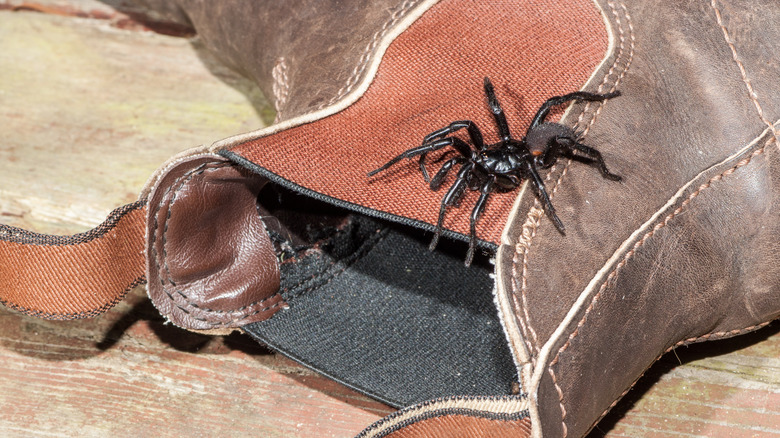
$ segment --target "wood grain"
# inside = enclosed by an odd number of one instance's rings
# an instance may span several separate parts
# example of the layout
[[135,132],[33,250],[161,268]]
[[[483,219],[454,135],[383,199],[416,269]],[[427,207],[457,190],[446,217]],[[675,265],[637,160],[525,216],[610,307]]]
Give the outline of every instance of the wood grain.
[[[109,21],[0,10],[0,124],[4,133],[0,148],[0,222],[46,233],[66,234],[84,231],[100,223],[115,206],[134,201],[148,177],[168,157],[180,151],[264,126],[274,115],[255,86],[223,67],[195,41],[115,28]],[[190,333],[165,324],[139,287],[127,299],[102,317],[90,320],[63,322],[37,320],[0,308],[0,436],[281,436],[350,437],[392,410],[270,352],[241,334],[213,338]]]
[[[274,116],[256,88],[220,65],[193,40],[168,37],[144,31],[118,29],[110,21],[28,12],[13,12],[0,9],[0,129],[0,221],[40,232],[65,234],[83,231],[101,222],[114,207],[134,200],[150,173],[170,155],[185,149],[264,126]],[[43,321],[0,308],[0,436],[172,436],[349,437],[392,410],[268,351],[245,336],[207,337],[166,325],[139,287],[121,304],[97,319],[67,322]],[[648,437],[687,436],[732,437],[780,437],[780,324],[775,323],[753,334],[679,349],[661,358],[593,432],[590,437]],[[95,7],[93,0],[63,2],[76,10]],[[14,3],[0,0],[0,6]]]

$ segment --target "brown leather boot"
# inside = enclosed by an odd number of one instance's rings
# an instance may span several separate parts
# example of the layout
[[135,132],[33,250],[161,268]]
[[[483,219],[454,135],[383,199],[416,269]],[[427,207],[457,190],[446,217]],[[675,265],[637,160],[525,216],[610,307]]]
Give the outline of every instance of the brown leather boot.
[[[496,265],[498,310],[521,381],[522,395],[470,400],[455,399],[414,407],[366,432],[367,436],[411,422],[424,431],[442,424],[495,424],[498,418],[509,419],[507,430],[524,429],[527,409],[535,435],[582,436],[662,353],[681,344],[736,335],[759,327],[778,316],[776,277],[772,267],[773,203],[765,195],[771,176],[767,160],[777,146],[778,66],[771,56],[771,39],[750,38],[744,30],[753,11],[749,6],[715,2],[658,9],[635,1],[533,5],[551,15],[534,16],[531,6],[513,4],[405,3],[377,29],[365,30],[375,19],[367,11],[353,36],[363,35],[363,51],[336,57],[341,69],[320,58],[325,46],[358,49],[362,44],[300,41],[285,44],[300,55],[267,54],[261,71],[275,73],[275,94],[283,118],[306,114],[272,130],[228,140],[216,146],[219,153],[280,184],[365,214],[429,229],[435,222],[441,195],[432,193],[411,165],[386,178],[368,179],[364,174],[420,141],[424,135],[457,119],[474,119],[490,137],[490,121],[479,84],[482,76],[493,77],[500,94],[516,101],[507,113],[511,126],[521,130],[544,98],[580,89],[601,93],[621,90],[622,96],[603,103],[574,104],[561,123],[576,129],[589,144],[597,145],[624,182],[613,184],[582,164],[562,159],[545,176],[545,184],[567,230],[564,236],[545,215],[543,205],[529,190],[493,196],[477,230],[487,245],[500,244]],[[445,229],[467,235],[467,216],[477,194],[472,193],[445,220]],[[233,63],[257,70],[257,62],[244,58],[250,51],[240,48],[229,55]],[[469,276],[449,266],[435,274]],[[321,12],[352,19],[333,7]],[[409,257],[398,251],[384,256],[393,259]],[[422,263],[444,263],[421,254]],[[340,73],[314,79],[322,70]],[[267,341],[260,328],[247,330]],[[455,410],[464,414],[438,418]]]
[[622,96],[601,106],[584,105],[569,113],[562,122],[587,134],[587,141],[598,144],[624,182],[615,185],[598,178],[585,166],[561,160],[546,177],[567,232],[564,237],[546,220],[532,196],[520,199],[504,234],[497,265],[499,307],[521,370],[523,389],[530,393],[532,423],[547,436],[580,436],[587,432],[664,352],[690,343],[733,336],[760,328],[780,315],[780,271],[775,265],[778,209],[773,160],[777,161],[780,108],[780,65],[775,56],[780,29],[770,24],[780,16],[778,5],[716,1],[667,4],[661,9],[641,1],[602,2],[601,7],[613,38],[607,56],[585,87],[600,90],[620,89]]
[[[776,46],[778,6],[719,1],[657,5],[639,1],[461,1],[307,2],[284,6],[239,2],[182,2],[168,12],[190,21],[210,48],[253,78],[275,100],[280,123],[266,130],[241,134],[165,164],[145,197],[149,294],[162,315],[183,328],[216,332],[238,328],[290,357],[392,405],[408,407],[366,429],[361,436],[584,436],[660,355],[677,345],[731,336],[758,328],[780,315],[773,243],[777,230],[770,158],[777,155],[780,106]],[[538,171],[542,183],[517,185],[509,176],[487,186],[490,172],[461,170],[487,161],[462,149],[502,142],[508,129],[518,141],[547,99],[581,90],[601,97],[553,106],[550,119],[574,130],[576,143],[596,148],[621,183],[603,177],[594,154],[565,153],[549,168],[528,149],[526,182]],[[454,138],[440,149],[411,154],[370,178],[367,174],[422,142],[433,131],[433,141]],[[417,158],[424,152],[429,171],[452,165],[438,192],[423,178]],[[503,129],[495,105],[485,99],[484,77],[490,77],[508,122]],[[477,254],[471,267],[463,266],[471,234],[488,255]],[[463,119],[473,121],[481,135],[453,130],[438,130]],[[434,252],[427,245],[441,220],[443,238]],[[487,199],[485,211],[474,220],[473,206]],[[450,186],[451,204],[441,203]]]

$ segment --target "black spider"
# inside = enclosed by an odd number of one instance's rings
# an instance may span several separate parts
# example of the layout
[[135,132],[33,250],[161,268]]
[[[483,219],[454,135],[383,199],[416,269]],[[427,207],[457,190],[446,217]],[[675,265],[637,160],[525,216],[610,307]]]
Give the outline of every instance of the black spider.
[[[567,126],[545,121],[552,107],[571,101],[603,101],[620,95],[619,91],[603,94],[576,92],[550,98],[538,110],[523,138],[519,140],[512,137],[503,111],[499,103],[490,80],[486,77],[484,81],[484,89],[489,107],[495,119],[501,140],[493,144],[485,145],[482,134],[476,124],[469,120],[460,120],[427,135],[420,146],[408,150],[397,156],[381,167],[368,173],[370,177],[392,166],[404,158],[419,157],[419,166],[425,180],[434,191],[439,189],[450,170],[457,164],[461,165],[454,182],[443,198],[433,239],[430,245],[431,251],[437,245],[447,207],[458,205],[467,188],[481,193],[470,216],[470,243],[465,263],[470,266],[476,245],[476,223],[484,210],[490,194],[496,191],[511,191],[518,187],[523,179],[530,179],[538,197],[558,230],[565,235],[565,227],[556,214],[537,169],[551,167],[561,155],[597,166],[604,178],[620,182],[621,177],[609,172],[599,151],[579,142],[581,136]],[[431,180],[425,166],[426,154],[449,146],[453,147],[460,155],[446,161]],[[467,129],[473,148],[462,139],[450,135],[463,128]]]

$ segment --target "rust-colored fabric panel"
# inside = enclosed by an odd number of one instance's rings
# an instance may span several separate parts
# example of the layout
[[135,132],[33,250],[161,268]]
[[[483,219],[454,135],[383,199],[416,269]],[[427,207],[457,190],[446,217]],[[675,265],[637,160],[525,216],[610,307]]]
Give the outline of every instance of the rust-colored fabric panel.
[[503,420],[461,415],[445,415],[419,421],[387,435],[388,438],[461,438],[526,438],[531,436],[531,420],[527,417],[521,420]]
[[[419,145],[425,135],[456,120],[472,119],[479,125],[488,142],[497,142],[496,128],[486,104],[482,86],[483,77],[488,76],[493,81],[514,135],[521,137],[536,110],[547,98],[580,89],[603,58],[608,46],[608,37],[600,12],[590,0],[554,0],[471,2],[460,0],[446,0],[434,6],[389,46],[374,80],[365,94],[355,103],[343,111],[320,120],[235,146],[230,150],[298,185],[333,198],[394,215],[432,224],[436,223],[441,198],[454,177],[454,171],[440,192],[432,192],[422,178],[415,162],[405,161],[371,178],[365,175],[406,149]],[[497,243],[517,192],[493,195],[478,227],[478,237],[489,242]],[[470,192],[459,207],[448,211],[444,226],[463,234],[468,234],[468,218],[477,197],[477,192]]]
[[139,202],[116,209],[103,224],[88,232],[72,236],[52,236],[37,234],[6,226],[0,226],[0,265],[0,302],[7,306],[31,315],[48,319],[75,319],[96,316],[119,302],[129,290],[145,281],[144,230],[146,211],[143,203]]

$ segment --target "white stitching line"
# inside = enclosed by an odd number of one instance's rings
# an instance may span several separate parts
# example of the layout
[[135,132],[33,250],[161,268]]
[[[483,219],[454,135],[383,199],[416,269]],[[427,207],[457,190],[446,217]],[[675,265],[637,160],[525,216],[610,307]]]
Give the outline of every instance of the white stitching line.
[[[615,91],[628,70],[631,66],[631,63],[634,59],[634,49],[636,46],[636,37],[634,34],[634,25],[631,20],[631,14],[629,14],[625,4],[621,1],[620,6],[626,18],[626,23],[629,37],[628,58],[625,65],[610,88],[610,92]],[[547,368],[558,396],[559,403],[561,410],[561,424],[564,438],[568,435],[568,426],[566,426],[566,408],[563,403],[563,391],[558,383],[556,376],[551,363]],[[618,26],[618,31],[620,42],[620,54],[622,54],[625,38],[625,31],[614,1],[609,1],[608,4]],[[582,136],[587,135],[593,125],[604,107],[604,104],[599,104],[589,122],[583,131]],[[612,66],[599,87],[599,92],[603,92],[603,86],[607,84],[609,79],[612,75],[616,66],[618,65],[617,60]],[[554,190],[558,188],[572,161],[568,160],[563,171],[558,179]],[[587,105],[577,120],[576,126],[580,126],[585,112],[589,110]],[[588,106],[592,103],[588,101]]]
[[261,129],[229,137],[213,143],[206,150],[213,152],[229,149],[243,143],[272,135],[278,132],[316,121],[344,110],[357,101],[368,89],[378,70],[385,52],[396,38],[404,32],[440,0],[420,0],[418,6],[399,19],[398,23],[387,31],[385,35],[377,45],[376,50],[367,66],[367,71],[364,76],[355,86],[351,92],[345,94],[342,100],[335,102],[332,106],[320,109],[291,118]]
[[[610,88],[610,92],[615,91],[623,78],[629,69],[633,60],[635,45],[636,41],[633,24],[629,13],[624,3],[621,1],[620,6],[625,16],[629,39],[628,55],[625,65]],[[568,435],[568,428],[566,424],[567,411],[564,405],[564,394],[558,383],[555,371],[550,363],[548,370],[555,388],[559,396],[559,404],[561,411],[561,421],[564,438]],[[625,29],[614,1],[609,1],[608,4],[618,26],[621,55],[624,48],[625,34]],[[587,126],[583,131],[583,136],[587,134],[597,119],[604,106],[601,102],[595,112],[591,117]],[[603,86],[607,84],[615,69],[618,64],[619,56],[610,69],[599,87],[599,92],[603,92]],[[553,192],[559,187],[570,165],[572,160],[568,160],[557,182]],[[579,126],[585,113],[589,109],[586,105],[575,126]]]
[[[185,319],[191,318],[195,320],[207,323],[211,328],[221,327],[230,327],[247,318],[280,306],[285,303],[281,299],[272,305],[254,309],[254,307],[259,306],[272,299],[282,297],[278,292],[271,296],[233,310],[216,310],[199,306],[177,288],[177,284],[172,280],[169,266],[167,260],[166,236],[171,215],[171,210],[178,193],[188,181],[201,173],[215,171],[232,165],[227,162],[215,163],[205,163],[189,171],[172,182],[163,195],[152,216],[154,218],[151,242],[152,257],[159,276],[160,283],[163,291],[171,303],[187,315]],[[168,206],[165,223],[161,239],[162,252],[161,256],[156,247],[159,224],[158,218],[160,211],[164,206]],[[231,320],[217,321],[210,320],[193,315],[197,312],[217,315],[223,318],[236,314]],[[173,286],[173,292],[184,299],[186,308],[179,304],[173,294],[168,290],[167,285]]]
[[[539,351],[537,336],[531,325],[527,307],[527,282],[528,252],[544,213],[539,202],[535,200],[533,205],[522,228],[521,236],[516,244],[516,254],[523,253],[522,262],[520,295],[523,303],[523,315],[526,320],[521,322],[522,327],[527,325],[533,337],[535,343],[530,351]],[[626,32],[614,2],[610,0],[608,4],[617,24],[619,48],[614,61],[598,88],[599,92],[603,92],[604,87],[609,81],[623,58],[626,47]],[[625,6],[621,3],[622,8],[627,18],[630,42],[627,61],[610,89],[614,91],[630,66],[633,58],[635,38],[631,21]],[[561,173],[552,188],[549,198],[553,199],[564,177],[567,173],[571,160],[567,160]],[[583,132],[583,136],[588,133],[604,105],[599,105]],[[575,125],[575,129],[581,125],[584,117],[590,110],[592,103],[588,102],[580,114]],[[517,291],[516,280],[518,276],[516,267],[513,271],[513,291]],[[557,166],[553,166],[547,174],[545,179],[550,182]],[[518,265],[513,259],[513,266]],[[530,345],[530,341],[525,342]]]
[[[570,334],[566,344],[559,349],[555,357],[550,363],[548,369],[558,363],[558,357],[566,348],[587,320],[587,316],[606,287],[642,244],[686,208],[700,193],[714,182],[719,180],[724,176],[730,175],[739,168],[746,165],[756,156],[764,152],[765,148],[776,140],[772,138],[761,147],[757,149],[747,157],[742,159],[733,166],[700,185],[695,192],[690,195],[672,212],[650,229],[639,241],[635,241],[630,250],[626,251],[629,243],[635,240],[642,230],[646,230],[661,217],[662,213],[670,208],[682,198],[682,194],[698,179],[711,169],[721,166],[745,153],[759,142],[771,130],[767,128],[757,137],[747,145],[735,153],[718,163],[701,172],[680,188],[676,194],[660,209],[655,213],[627,239],[593,278],[569,312],[545,345],[540,354],[539,360],[542,364],[547,360],[554,345],[574,319],[579,310],[583,308],[586,300],[597,283],[602,283],[598,292],[593,296],[585,314],[579,322],[575,331]],[[534,375],[532,379],[532,387],[538,389],[542,375],[542,368],[534,369]],[[603,282],[607,267],[616,265],[617,264]],[[617,257],[623,253],[623,260],[617,263]]]
[[[529,210],[527,220],[522,229],[522,233],[517,243],[515,256],[513,259],[513,264],[517,265],[518,255],[522,252],[522,261],[520,295],[522,299],[522,306],[523,314],[520,320],[522,326],[527,328],[533,338],[533,345],[527,337],[524,338],[531,354],[531,361],[534,366],[536,363],[536,356],[534,352],[538,353],[539,349],[539,345],[538,336],[531,323],[527,298],[528,257],[530,250],[531,241],[534,239],[544,213],[538,199],[534,199],[534,204]],[[564,165],[561,173],[552,188],[549,194],[550,199],[553,200],[562,179],[568,172],[568,166],[571,162],[570,158]],[[555,172],[557,164],[550,169],[545,178],[547,182],[551,181],[551,177]],[[516,280],[517,276],[516,274],[517,270],[513,268],[513,291],[517,291]],[[517,300],[514,296],[512,301],[517,302]]]
[[[521,283],[519,292],[516,277],[516,269],[514,269],[512,274],[513,280],[511,283],[512,289],[512,301],[515,308],[523,310],[523,316],[517,319],[519,325],[523,330],[523,339],[530,356],[531,362],[535,363],[535,357],[534,352],[538,351],[538,339],[535,330],[527,324],[531,320],[527,310],[527,300],[524,291],[526,290],[525,277],[525,271],[527,267],[525,260],[527,248],[523,247],[522,249],[518,247],[513,256],[513,266],[517,266],[519,257],[522,250],[523,265],[523,276],[521,276]],[[524,227],[521,239],[526,238],[525,233],[528,229]],[[528,336],[529,332],[534,339],[532,344]],[[518,300],[519,295],[522,299],[522,305]],[[534,226],[533,234],[536,228]],[[528,237],[530,240],[533,236]]]
[[721,12],[717,5],[716,0],[711,0],[711,6],[715,13],[717,22],[723,32],[724,38],[731,50],[733,59],[739,68],[742,79],[747,89],[749,97],[756,109],[759,117],[772,131],[773,135],[777,141],[777,145],[780,149],[780,137],[777,130],[771,122],[767,119],[759,102],[758,96],[753,87],[751,81],[748,77],[743,63],[737,53],[734,40],[732,39],[728,30],[723,22]]
[[383,39],[385,33],[411,9],[417,4],[419,0],[406,0],[391,16],[383,25],[381,29],[375,32],[371,40],[364,50],[360,58],[358,63],[353,70],[345,85],[340,88],[335,96],[328,101],[319,106],[318,110],[331,105],[341,99],[344,95],[348,94],[359,80],[368,65],[374,51],[379,41]]
[[[544,213],[536,199],[533,206],[529,211],[526,221],[523,226],[521,236],[516,245],[516,254],[523,253],[521,292],[524,304],[523,309],[524,316],[528,321],[528,325],[536,339],[536,335],[531,326],[527,306],[526,295],[527,289],[526,285],[528,253],[530,249],[531,242],[535,235],[541,219]],[[622,64],[624,53],[626,49],[626,31],[614,1],[609,1],[608,4],[617,26],[618,38],[620,42],[618,51],[613,62],[598,88],[599,92],[603,92],[604,86],[609,83],[617,67]],[[629,69],[634,55],[635,39],[634,30],[630,15],[624,4],[620,2],[621,8],[625,16],[628,27],[629,40],[627,60],[611,87],[611,91],[614,91]],[[558,384],[553,369],[548,367],[552,380],[559,395],[563,436],[567,436],[566,415],[566,410],[563,404],[563,392]],[[567,160],[561,173],[555,183],[550,194],[552,200],[568,170],[571,160]],[[599,105],[583,132],[585,136],[600,113],[604,105]],[[585,114],[589,112],[591,105],[589,102],[581,112],[574,128],[581,125]],[[513,260],[513,291],[516,290],[517,274],[517,256]],[[547,174],[546,180],[550,181],[555,169],[555,165]],[[532,379],[532,387],[538,388],[538,381],[534,384]]]
[[740,168],[750,163],[754,157],[763,153],[765,149],[775,139],[770,139],[762,147],[757,149],[748,156],[739,161],[735,165],[712,177],[702,184],[692,193],[673,211],[644,234],[642,238],[633,244],[630,250],[624,254],[623,258],[613,269],[602,284],[598,291],[593,297],[590,304],[578,324],[576,329],[570,334],[566,343],[559,349],[557,354],[550,363],[550,368],[558,363],[559,356],[570,346],[572,340],[577,337],[579,331],[588,320],[588,316],[609,284],[613,284],[617,276],[622,269],[634,255],[638,249],[658,231],[664,227],[674,218],[682,212],[704,190],[710,187],[712,183],[720,180],[724,177],[730,175]]
[[274,106],[276,113],[274,123],[278,123],[281,119],[282,115],[282,111],[288,101],[290,88],[289,81],[289,65],[285,57],[278,58],[276,63],[272,70],[272,77],[274,81],[272,87],[272,91],[274,95]]
[[[563,393],[558,385],[552,368],[558,361],[560,354],[567,349],[571,342],[587,319],[587,316],[610,281],[616,275],[638,248],[659,229],[663,227],[705,188],[709,187],[712,182],[730,174],[738,168],[750,162],[753,156],[764,151],[765,145],[755,153],[732,168],[712,179],[703,185],[687,199],[683,203],[679,208],[666,217],[664,221],[658,224],[651,230],[626,254],[626,258],[618,264],[605,281],[589,306],[575,330],[569,335],[569,339],[559,350],[555,357],[548,366],[554,385],[560,397],[563,423],[563,435],[566,436],[567,430],[565,423],[566,412],[563,403]],[[732,56],[740,71],[742,79],[745,84],[750,98],[756,108],[759,118],[769,127],[779,148],[780,142],[777,129],[765,116],[757,95],[747,74],[745,67],[737,53],[735,45],[727,29],[723,23],[721,13],[717,6],[716,0],[711,0],[711,5],[715,13],[717,21],[732,52]],[[627,16],[632,37],[632,47],[634,42],[633,27],[630,22],[630,16],[624,4],[620,3],[622,8]],[[592,125],[595,119],[595,114],[588,127]],[[614,10],[614,4],[609,2],[610,7]],[[621,42],[623,37],[620,31]],[[611,75],[612,71],[607,74]]]

